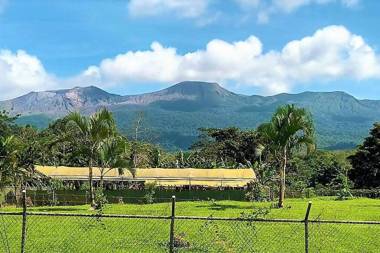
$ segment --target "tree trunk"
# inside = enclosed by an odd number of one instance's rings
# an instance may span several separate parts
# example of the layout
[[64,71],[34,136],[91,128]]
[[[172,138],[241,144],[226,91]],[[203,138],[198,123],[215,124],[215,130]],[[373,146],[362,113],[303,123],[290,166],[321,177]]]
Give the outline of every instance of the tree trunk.
[[16,203],[16,207],[21,207],[22,205],[22,190],[24,186],[23,185],[24,180],[21,177],[21,181],[16,178],[17,176],[15,175],[14,183],[15,199]]
[[285,189],[285,177],[286,171],[287,157],[287,153],[285,148],[284,153],[283,160],[280,169],[280,181],[279,197],[278,206],[279,208],[283,208],[284,207]]
[[15,180],[14,182],[14,187],[15,201],[16,207],[20,207],[20,196],[18,194],[18,188]]
[[101,170],[100,181],[100,186],[103,191],[104,189],[104,170],[103,172],[104,169]]
[[90,186],[89,184],[90,192],[90,202],[92,207],[95,207],[95,199],[94,195],[93,180],[93,170],[92,166],[93,162],[92,158],[90,158],[89,167],[89,182]]

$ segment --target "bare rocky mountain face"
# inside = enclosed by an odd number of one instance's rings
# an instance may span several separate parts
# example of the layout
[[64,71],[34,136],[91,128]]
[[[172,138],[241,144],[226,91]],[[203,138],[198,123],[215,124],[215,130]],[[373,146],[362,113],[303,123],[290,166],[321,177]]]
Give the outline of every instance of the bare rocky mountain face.
[[180,148],[184,149],[190,146],[198,134],[197,129],[203,127],[223,127],[234,126],[244,128],[254,128],[264,121],[268,120],[278,106],[292,103],[309,109],[313,115],[316,124],[319,147],[334,149],[351,148],[358,144],[367,133],[373,123],[380,120],[380,101],[370,100],[359,100],[344,92],[306,92],[298,94],[281,94],[267,97],[254,95],[250,96],[236,94],[225,89],[216,83],[186,81],[176,84],[166,89],[155,92],[138,95],[131,95],[123,96],[112,94],[93,86],[54,91],[32,92],[17,98],[0,102],[0,109],[4,109],[13,114],[20,114],[19,124],[30,124],[40,127],[46,127],[50,121],[63,116],[72,111],[79,111],[89,115],[101,107],[106,107],[113,111],[119,127],[126,134],[130,133],[137,115],[143,112],[145,126],[150,140],[170,149]]
[[56,117],[64,115],[71,111],[87,109],[110,105],[118,101],[121,97],[121,96],[108,93],[94,86],[84,87],[85,88],[78,87],[63,90],[36,92],[31,92],[25,95],[6,101],[0,102],[0,107],[8,111],[13,114],[21,114],[22,116],[38,114],[45,114],[49,116]]
[[13,114],[20,114],[24,116],[38,114],[46,114],[50,116],[61,116],[66,114],[71,111],[84,111],[91,112],[102,106],[108,107],[120,105],[133,105],[146,106],[156,102],[185,100],[192,101],[197,101],[207,103],[213,102],[215,103],[230,102],[242,96],[231,92],[223,88],[219,85],[215,83],[195,82],[182,82],[168,88],[155,92],[138,95],[131,95],[123,96],[112,94],[94,86],[82,87],[77,87],[70,89],[57,90],[53,91],[31,92],[25,95],[9,100],[0,102],[0,108],[4,109]]

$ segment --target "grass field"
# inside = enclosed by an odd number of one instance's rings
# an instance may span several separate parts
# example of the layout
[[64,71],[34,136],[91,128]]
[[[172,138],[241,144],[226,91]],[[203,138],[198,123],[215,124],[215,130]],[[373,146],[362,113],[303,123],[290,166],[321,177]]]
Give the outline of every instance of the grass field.
[[[32,216],[28,216],[27,252],[166,252],[169,238],[170,219],[141,219],[74,217]],[[220,221],[188,220],[176,219],[175,224],[175,233],[179,244],[183,246],[178,249],[179,252],[302,252],[304,245],[304,223],[270,223],[264,222],[254,223],[233,221]],[[310,228],[310,252],[379,252],[380,246],[380,225],[324,224],[311,223]],[[310,219],[380,221],[380,200],[363,198],[344,201],[335,201],[334,198],[325,197],[312,199],[313,205],[311,210]],[[272,203],[253,203],[233,201],[198,201],[194,202],[176,202],[176,216],[187,216],[240,217],[242,213],[249,214],[259,207],[269,207]],[[9,247],[11,253],[19,251],[21,224],[21,216],[8,216],[1,215],[0,222],[1,240],[0,251],[6,252]],[[150,205],[136,204],[114,204],[106,206],[104,213],[109,214],[170,215],[170,203],[159,203]],[[272,209],[266,218],[279,218],[304,219],[308,199],[288,199],[284,209]],[[62,213],[95,213],[87,206],[67,206],[63,207],[32,207],[28,211]],[[20,211],[13,207],[5,207],[0,211]]]

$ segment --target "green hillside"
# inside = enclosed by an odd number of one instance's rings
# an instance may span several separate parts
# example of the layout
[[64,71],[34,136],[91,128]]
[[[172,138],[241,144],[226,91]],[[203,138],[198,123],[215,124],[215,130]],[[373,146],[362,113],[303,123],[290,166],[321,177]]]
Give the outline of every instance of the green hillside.
[[[132,135],[136,120],[142,115],[142,124],[140,137],[159,144],[168,149],[186,149],[196,140],[198,133],[197,129],[207,127],[225,127],[234,126],[246,129],[256,127],[261,123],[269,119],[276,108],[280,105],[293,103],[311,110],[316,126],[318,144],[320,148],[329,149],[341,149],[352,148],[361,142],[374,122],[380,120],[380,101],[366,100],[359,100],[343,92],[306,92],[298,94],[281,94],[267,97],[259,96],[246,96],[233,93],[214,83],[196,82],[183,82],[163,90],[156,92],[132,96],[120,96],[114,95],[106,96],[95,87],[88,87],[82,89],[97,89],[96,92],[87,91],[78,93],[83,96],[82,101],[92,101],[84,106],[70,109],[90,113],[101,106],[105,106],[114,112],[120,130],[127,135]],[[22,105],[22,108],[28,108],[28,116],[21,116],[18,122],[22,124],[31,124],[38,127],[45,127],[51,119],[62,115],[63,109],[59,108],[57,115],[50,111],[46,113],[39,111],[33,114],[33,107],[25,104],[18,98],[17,105]],[[32,102],[40,106],[44,101]],[[102,94],[102,98],[96,98],[97,94]],[[63,93],[59,91],[57,96]],[[50,97],[49,103],[53,102]],[[7,105],[11,104],[8,100]],[[100,101],[97,105],[96,101]]]

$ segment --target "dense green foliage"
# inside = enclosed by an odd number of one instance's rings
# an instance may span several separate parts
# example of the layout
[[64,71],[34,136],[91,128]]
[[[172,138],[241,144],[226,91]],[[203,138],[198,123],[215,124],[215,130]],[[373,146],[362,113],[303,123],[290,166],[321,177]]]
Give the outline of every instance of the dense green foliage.
[[300,150],[304,145],[307,149],[307,152],[314,150],[315,143],[314,142],[314,126],[311,115],[303,108],[299,108],[294,105],[286,105],[278,108],[275,113],[274,113],[270,122],[261,124],[258,129],[259,134],[263,142],[265,149],[268,150],[278,169],[279,179],[279,207],[283,207],[284,203],[286,183],[286,177],[288,160],[295,150]]
[[20,127],[14,125],[14,121],[16,118],[7,116],[9,115],[4,112],[0,112],[0,124],[1,128],[0,143],[0,188],[13,185],[17,204],[19,203],[20,192],[22,188],[25,188],[26,181],[36,180],[37,175],[35,174],[34,167],[36,160],[39,155],[38,144],[38,134],[36,130],[28,126]]
[[[288,104],[295,104],[310,111],[314,119],[318,147],[330,150],[353,148],[363,140],[372,123],[380,118],[379,101],[359,100],[343,92],[306,92],[298,94],[280,94],[268,97],[256,96],[245,96],[232,93],[215,84],[200,82],[184,82],[159,92],[134,96],[119,96],[110,94],[95,87],[84,88],[80,91],[73,89],[83,100],[89,103],[89,107],[81,108],[72,108],[68,105],[69,110],[80,110],[88,114],[93,113],[93,108],[99,108],[103,104],[97,104],[96,101],[111,101],[107,108],[112,111],[119,129],[130,138],[134,135],[134,119],[139,112],[144,112],[144,120],[145,126],[148,130],[141,137],[163,147],[168,150],[187,149],[197,138],[199,128],[223,128],[235,126],[241,129],[251,129],[270,119],[277,107]],[[62,116],[67,108],[45,108],[41,101],[37,102],[31,98],[15,103],[24,109],[18,112],[24,114],[17,121],[22,124],[32,124],[41,128],[46,127],[48,120],[52,120]],[[34,114],[30,114],[30,109],[34,106],[38,107]],[[120,103],[120,101],[132,99],[132,101],[125,103]],[[55,103],[49,100],[45,103]],[[49,113],[43,114],[46,109]],[[55,115],[54,110],[58,110]]]
[[339,157],[340,153],[336,152],[320,151],[316,151],[305,157],[298,155],[294,157],[289,161],[287,183],[291,189],[296,191],[312,187],[318,189],[324,188],[333,189],[340,189],[342,186],[347,174],[351,167],[345,157],[342,159]]
[[259,141],[258,135],[255,131],[251,130],[244,131],[234,127],[221,129],[212,128],[206,129],[200,129],[201,134],[198,141],[193,144],[191,149],[202,157],[200,160],[209,161],[210,164],[204,164],[204,167],[232,167],[237,166],[241,167],[244,166],[251,167],[254,162],[259,160],[261,157],[260,149],[262,149],[262,145]]
[[[368,170],[358,172],[357,168],[352,169],[347,157],[354,152],[312,151],[313,137],[312,117],[303,109],[291,105],[279,108],[269,123],[263,125],[256,130],[252,129],[246,130],[232,127],[226,128],[202,128],[198,138],[189,151],[168,152],[161,148],[144,140],[145,125],[143,116],[134,121],[134,136],[129,140],[119,132],[113,119],[113,114],[104,109],[90,117],[75,113],[51,123],[46,129],[38,130],[29,126],[21,127],[14,123],[16,119],[3,112],[0,116],[2,129],[0,152],[1,182],[2,186],[16,186],[19,190],[24,181],[39,177],[34,172],[34,164],[61,166],[100,166],[102,179],[112,168],[119,169],[121,174],[125,168],[133,173],[135,168],[151,167],[184,168],[188,167],[199,168],[253,168],[258,182],[250,185],[247,198],[253,200],[273,200],[273,196],[281,191],[280,178],[284,181],[290,195],[294,191],[299,195],[308,196],[321,191],[342,191],[343,196],[351,196],[346,192],[353,185],[346,175],[359,187],[364,187],[358,183],[358,179],[367,182],[375,179],[376,163],[367,163]],[[377,161],[378,155],[376,150],[378,129],[374,127],[372,134],[360,148],[357,154],[351,157],[351,163],[360,153],[362,161],[364,149],[367,155],[372,155],[366,160]],[[369,143],[373,146],[372,153],[367,153]],[[367,187],[377,187],[376,183]],[[280,169],[285,171],[282,177]]]
[[366,138],[362,145],[360,145],[356,153],[349,157],[352,164],[353,169],[349,173],[350,178],[354,183],[356,188],[367,188],[380,187],[380,123],[376,123],[370,132],[370,136]]

